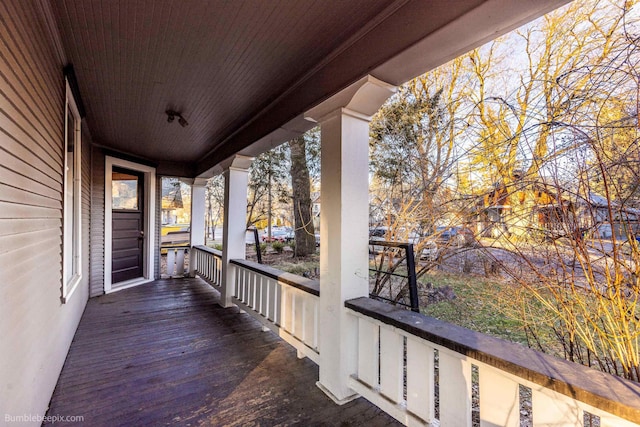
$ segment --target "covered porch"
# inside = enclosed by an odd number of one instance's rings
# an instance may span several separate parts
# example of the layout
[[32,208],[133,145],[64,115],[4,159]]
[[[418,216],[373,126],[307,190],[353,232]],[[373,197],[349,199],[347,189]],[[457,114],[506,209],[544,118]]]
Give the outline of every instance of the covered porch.
[[[318,339],[322,329],[320,283],[243,259],[230,260],[233,282],[225,283],[222,265],[222,252],[201,246],[191,248],[194,278],[161,279],[89,300],[49,406],[48,416],[79,416],[92,425],[163,425],[177,423],[185,425],[311,425],[544,426],[572,426],[633,427],[640,421],[640,385],[511,343],[364,297],[344,301],[344,312],[349,322],[353,351],[341,355],[350,370],[348,375],[334,374],[356,392],[340,402],[318,380],[323,368],[332,368],[330,355],[321,353]],[[222,295],[228,295],[232,304],[223,309]]]
[[[33,426],[43,415],[84,416],[87,425],[232,424],[316,424],[413,425],[472,426],[518,426],[522,386],[531,390],[534,425],[581,426],[589,413],[598,416],[602,427],[640,424],[640,386],[511,344],[368,299],[368,177],[369,120],[402,83],[563,4],[566,0],[523,1],[501,0],[441,0],[265,2],[145,1],[125,2],[70,0],[0,0],[0,39],[3,43],[0,126],[3,136],[0,157],[3,178],[0,195],[0,416],[9,421],[25,414]],[[322,182],[320,282],[311,282],[245,260],[248,170],[254,157],[318,125],[322,128]],[[193,183],[189,278],[159,281],[160,223],[159,177],[178,177]],[[223,251],[204,246],[204,185],[209,177],[222,174],[225,178]]]

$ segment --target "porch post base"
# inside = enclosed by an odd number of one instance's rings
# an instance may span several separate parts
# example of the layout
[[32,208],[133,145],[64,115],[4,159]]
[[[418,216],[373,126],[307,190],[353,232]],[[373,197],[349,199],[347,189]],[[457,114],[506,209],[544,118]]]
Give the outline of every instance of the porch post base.
[[221,299],[218,303],[219,306],[226,309],[227,308],[232,308],[236,305],[230,302],[226,302]]
[[326,394],[332,401],[338,405],[343,405],[352,401],[362,396],[357,393],[353,394],[341,399],[338,398],[319,381],[317,381],[316,386]]
[[[223,292],[220,291],[220,296],[218,301],[218,305],[221,307],[226,309],[231,308],[237,307],[237,305],[232,301],[232,297],[230,296],[226,297]],[[239,313],[243,313],[244,312],[240,309],[239,308]]]

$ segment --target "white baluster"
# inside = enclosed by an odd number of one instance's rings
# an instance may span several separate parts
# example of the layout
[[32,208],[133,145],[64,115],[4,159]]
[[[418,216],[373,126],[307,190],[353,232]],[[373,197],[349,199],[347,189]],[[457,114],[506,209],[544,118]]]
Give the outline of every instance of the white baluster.
[[208,276],[206,272],[207,269],[208,259],[206,255],[203,251],[198,251],[199,258],[198,269],[200,274],[204,275],[204,277],[208,278]]
[[290,332],[292,331],[292,317],[293,305],[291,299],[290,291],[287,286],[280,285],[281,291],[281,316],[282,324],[281,326],[285,331]]
[[316,308],[315,299],[309,295],[304,295],[304,299],[303,334],[303,342],[312,348],[316,347],[315,337],[316,317]]
[[208,258],[206,254],[202,251],[198,251],[198,258],[199,256],[198,265],[198,270],[201,275],[210,280],[207,270],[208,264]]
[[167,273],[170,277],[174,276],[175,272],[175,249],[173,249],[169,248],[168,250],[167,248]]
[[495,368],[483,364],[479,366],[479,392],[481,427],[492,427],[496,426],[515,427],[519,426],[520,409],[519,394],[519,384],[511,378],[507,376],[501,371]]
[[217,258],[213,258],[211,262],[210,271],[210,277],[213,282],[217,285],[220,286],[221,283],[219,273],[218,275],[217,266],[219,261]]
[[183,248],[179,248],[178,250],[177,248],[176,265],[176,275],[179,276],[183,276],[184,274],[185,249]]
[[600,427],[637,427],[639,425],[620,418],[611,414],[605,413],[601,413],[598,411],[594,411],[595,414],[600,416]]
[[462,427],[471,427],[471,366],[464,356],[449,351],[444,349],[439,349],[439,392],[440,424],[443,427],[451,426]]
[[380,392],[390,399],[393,403],[400,403],[403,399],[403,360],[404,356],[403,354],[404,346],[403,341],[403,336],[399,334],[391,327],[384,325],[380,327]]
[[281,315],[282,309],[282,287],[278,281],[274,281],[274,323],[279,326],[283,325],[282,324],[282,319]]
[[257,274],[252,271],[246,271],[249,275],[247,282],[247,287],[248,289],[246,303],[250,308],[255,310],[255,283]]
[[243,301],[244,289],[244,278],[245,274],[244,269],[237,266],[235,266],[236,270],[237,283],[236,292],[236,296],[239,300]]
[[216,282],[214,280],[215,278],[213,274],[214,268],[214,264],[217,260],[211,256],[210,255],[207,259],[207,277],[214,282],[214,283],[219,284],[219,282]]
[[252,307],[254,311],[259,312],[260,301],[259,298],[259,292],[260,276],[259,274],[254,272],[252,275],[253,275],[252,286],[252,302],[251,307]]
[[229,266],[235,270],[235,282],[234,291],[233,293],[235,297],[239,299],[240,298],[241,280],[242,271],[240,267],[233,265]]
[[578,407],[577,402],[571,400],[558,393],[544,389],[532,389],[533,427],[574,427],[583,425],[583,411]]
[[379,326],[363,318],[359,317],[358,322],[358,379],[373,388],[378,388],[379,338]]
[[242,271],[241,293],[242,297],[241,300],[246,304],[248,296],[248,286],[249,274],[248,270],[247,270],[243,268]]
[[272,279],[267,278],[265,281],[265,286],[266,292],[265,296],[266,298],[265,317],[269,320],[275,323],[275,313],[274,309],[275,299],[275,285]]
[[205,264],[205,277],[210,280],[212,279],[211,274],[211,257],[204,254],[202,255],[206,257],[204,262]]
[[250,291],[250,302],[248,305],[254,312],[259,313],[259,307],[260,303],[259,298],[259,293],[260,277],[259,273],[251,272]]
[[426,344],[426,342],[412,337],[407,337],[407,409],[418,416],[427,423],[431,423],[435,418],[434,395],[434,348]]
[[264,289],[264,283],[265,279],[259,274],[256,279],[256,306],[255,310],[260,314],[264,315],[265,300]]
[[199,273],[205,277],[209,280],[210,280],[207,270],[208,262],[208,257],[203,253],[205,252],[198,251],[198,269]]
[[250,283],[252,275],[251,271],[246,269],[243,269],[244,273],[243,286],[243,293],[242,302],[247,305],[250,297]]
[[300,291],[294,289],[293,296],[293,305],[294,307],[293,320],[294,318],[292,334],[300,340],[304,341],[304,328],[303,330],[304,322],[304,297]]

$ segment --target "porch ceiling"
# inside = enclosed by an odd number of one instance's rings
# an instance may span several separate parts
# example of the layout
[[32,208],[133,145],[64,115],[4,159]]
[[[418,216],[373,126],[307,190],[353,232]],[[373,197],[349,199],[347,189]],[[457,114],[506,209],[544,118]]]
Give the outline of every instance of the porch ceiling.
[[[87,115],[87,122],[95,143],[158,163],[167,172],[176,171],[185,176],[201,174],[237,152],[253,153],[282,142],[311,126],[299,119],[302,113],[367,73],[393,84],[399,84],[479,44],[566,2],[562,0],[456,0],[298,0],[264,1],[141,0],[131,1],[93,0],[56,0],[49,3],[60,34],[66,61],[73,64]],[[190,124],[186,127],[167,122],[166,109],[179,111]]]

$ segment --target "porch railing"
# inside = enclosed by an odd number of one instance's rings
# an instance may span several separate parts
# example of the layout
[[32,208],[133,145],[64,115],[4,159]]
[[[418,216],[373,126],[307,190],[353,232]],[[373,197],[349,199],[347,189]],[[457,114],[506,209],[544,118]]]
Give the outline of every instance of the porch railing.
[[318,334],[319,288],[318,282],[253,262],[244,260],[231,260],[230,262],[235,270],[235,284],[233,302],[262,323],[265,328],[269,328],[294,347],[298,352],[299,357],[308,357],[317,364],[319,363]]
[[166,258],[166,274],[170,277],[183,277],[185,274],[185,261],[188,260],[189,247],[181,246],[163,246],[162,249],[167,251]]
[[[472,412],[477,412],[476,421],[481,426],[519,426],[521,412],[529,412],[534,426],[579,426],[624,427],[637,426],[640,421],[640,384],[635,383],[517,345],[364,297],[345,302],[348,313],[357,318],[358,328],[357,372],[349,378],[351,388],[395,418],[406,425],[436,425],[436,407],[440,426],[472,426]],[[530,409],[522,411],[522,400],[529,400]],[[524,398],[519,394],[522,387],[527,391]],[[594,420],[599,416],[599,424]]]
[[[357,368],[348,380],[349,387],[405,425],[480,426],[520,426],[522,414],[534,426],[578,426],[623,427],[640,426],[640,384],[635,383],[541,353],[530,349],[368,298],[362,297],[345,302],[347,313],[357,319]],[[318,327],[320,283],[246,260],[230,260],[234,273],[233,302],[298,350],[299,357],[307,356],[319,365]],[[222,284],[221,252],[205,247],[194,247],[192,253],[198,274],[217,288]]]
[[203,279],[216,288],[220,288],[222,285],[222,253],[221,251],[204,246],[193,246],[192,255],[194,264],[193,270]]

